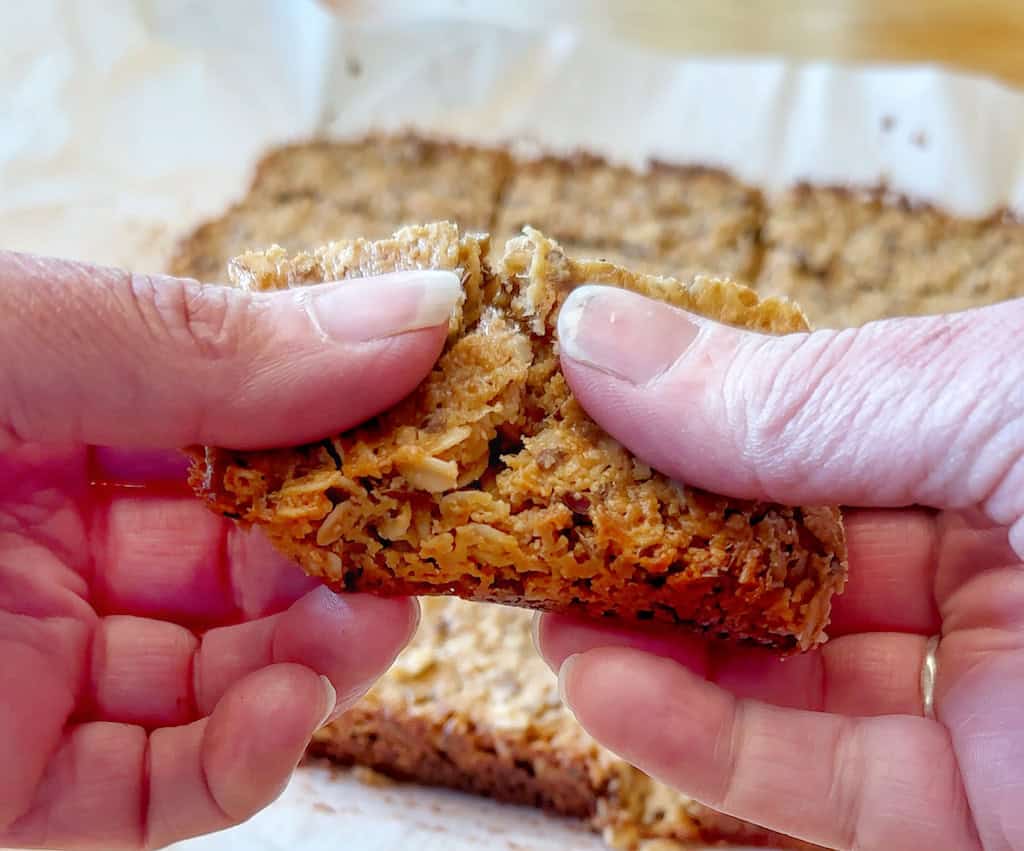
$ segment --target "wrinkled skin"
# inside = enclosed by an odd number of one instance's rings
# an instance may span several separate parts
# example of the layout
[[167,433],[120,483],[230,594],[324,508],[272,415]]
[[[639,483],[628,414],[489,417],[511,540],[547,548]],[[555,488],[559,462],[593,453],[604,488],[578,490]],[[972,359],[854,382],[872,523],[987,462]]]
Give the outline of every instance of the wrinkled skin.
[[[538,645],[560,677],[563,695],[583,725],[602,743],[648,772],[712,807],[809,841],[844,849],[1024,849],[1024,468],[1024,301],[953,316],[880,322],[855,331],[816,333],[773,339],[719,326],[628,294],[590,290],[574,293],[576,321],[560,326],[564,369],[574,391],[591,415],[642,458],[674,477],[735,496],[802,504],[835,503],[875,507],[848,512],[849,589],[835,604],[830,643],[815,652],[783,661],[764,653],[664,633],[625,631],[549,615],[538,624]],[[940,634],[933,720],[923,716],[920,674],[928,637]],[[938,509],[899,508],[913,503]]]
[[[14,255],[0,255],[0,735],[0,844],[73,848],[151,847],[242,821],[277,795],[319,721],[351,704],[394,657],[413,627],[411,604],[317,591],[276,559],[261,541],[232,529],[167,483],[180,480],[180,459],[161,450],[197,441],[252,448],[308,440],[355,424],[408,392],[427,371],[443,344],[443,325],[425,326],[416,287],[373,301],[341,293],[333,323],[290,292],[263,298]],[[850,587],[836,607],[830,644],[790,661],[664,633],[627,632],[548,616],[538,625],[541,650],[560,674],[565,698],[586,728],[615,751],[696,799],[771,828],[839,848],[1024,848],[1023,650],[1024,448],[1019,302],[955,317],[880,323],[859,331],[770,339],[723,328],[629,296],[577,313],[579,326],[561,329],[565,374],[588,412],[640,456],[672,476],[738,497],[879,507],[849,514]],[[927,637],[941,632],[935,720],[923,718],[918,678]],[[931,505],[939,511],[888,507]]]
[[288,292],[265,297],[0,252],[0,685],[0,846],[109,849],[153,847],[242,822],[279,795],[316,727],[352,704],[388,666],[415,628],[416,608],[410,600],[333,595],[272,552],[267,543],[209,512],[184,489],[184,457],[172,448],[202,442],[253,447],[298,442],[353,425],[401,398],[424,377],[441,350],[458,280],[417,282],[416,276],[371,282],[383,297],[371,302],[359,284],[324,285],[327,298],[314,305]]

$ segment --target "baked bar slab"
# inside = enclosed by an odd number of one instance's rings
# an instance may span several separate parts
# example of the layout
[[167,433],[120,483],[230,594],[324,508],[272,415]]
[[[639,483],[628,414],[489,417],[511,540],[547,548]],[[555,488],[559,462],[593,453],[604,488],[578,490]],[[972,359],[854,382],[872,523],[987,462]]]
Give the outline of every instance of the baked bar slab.
[[368,765],[400,779],[443,785],[586,820],[615,848],[660,851],[714,842],[781,847],[810,847],[713,811],[655,781],[598,745],[582,730],[558,697],[556,678],[532,648],[529,612],[502,606],[470,603],[451,598],[429,598],[422,601],[423,616],[416,636],[391,669],[357,707],[315,735],[312,751],[340,762]]
[[953,312],[1024,295],[1024,225],[1003,215],[981,220],[955,219],[934,208],[912,206],[905,201],[886,197],[882,192],[862,192],[802,186],[779,195],[768,208],[762,233],[763,260],[757,281],[758,291],[796,298],[812,317],[838,327],[859,325],[888,316]]
[[237,204],[184,239],[170,265],[172,273],[219,281],[231,256],[277,243],[290,251],[311,250],[334,239],[386,237],[403,225],[448,219],[467,229],[494,232],[498,251],[526,225],[536,227],[560,242],[571,256],[607,259],[635,271],[664,274],[689,281],[696,274],[721,275],[757,286],[758,292],[794,297],[817,326],[846,327],[893,315],[961,310],[1024,295],[1024,223],[1004,216],[963,220],[884,194],[804,185],[771,198],[720,171],[656,164],[643,173],[617,167],[589,155],[521,161],[498,149],[460,145],[410,136],[372,136],[354,141],[312,141],[274,149],[258,165],[250,190]]
[[456,145],[407,135],[366,138],[349,142],[318,141],[286,146],[269,151],[257,165],[249,193],[222,216],[201,226],[180,243],[169,267],[173,273],[215,282],[223,277],[228,259],[243,252],[278,243],[290,251],[310,250],[329,241],[352,237],[385,238],[403,224],[451,219],[467,229],[488,231],[513,162],[504,151]]
[[487,239],[463,235],[451,223],[403,229],[390,240],[336,242],[309,254],[286,255],[281,249],[240,256],[231,266],[232,281],[248,289],[267,290],[409,268],[456,269],[464,279],[465,300],[453,318],[447,347],[431,375],[411,397],[370,424],[318,444],[276,451],[241,453],[209,448],[200,453],[192,471],[193,485],[216,510],[264,528],[278,547],[312,574],[339,588],[390,594],[440,594],[590,616],[667,622],[784,649],[807,649],[823,640],[832,596],[845,582],[845,545],[839,511],[832,507],[791,507],[727,499],[673,483],[637,460],[592,422],[572,396],[558,366],[555,325],[558,309],[570,289],[585,282],[622,287],[737,325],[768,333],[804,330],[807,324],[796,306],[777,299],[760,300],[746,286],[701,277],[691,283],[634,274],[604,262],[570,260],[557,244],[532,229],[509,243],[496,271],[486,264]]
[[570,159],[549,158],[516,164],[508,179],[494,226],[500,245],[529,225],[557,239],[572,256],[608,259],[635,271],[668,274],[685,281],[702,274],[720,276],[743,282],[753,281],[759,256],[757,242],[761,213],[761,193],[723,173],[706,169],[672,167],[655,164],[643,174],[621,167],[612,166],[595,157],[580,155]]

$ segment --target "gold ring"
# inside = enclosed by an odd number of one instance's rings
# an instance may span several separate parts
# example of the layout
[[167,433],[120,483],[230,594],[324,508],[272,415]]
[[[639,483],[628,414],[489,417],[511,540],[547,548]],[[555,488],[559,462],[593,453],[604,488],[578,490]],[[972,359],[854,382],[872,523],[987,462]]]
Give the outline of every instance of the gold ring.
[[940,639],[940,635],[934,635],[928,641],[926,647],[920,675],[920,685],[922,696],[923,713],[924,717],[934,720],[934,693],[937,670],[937,651]]

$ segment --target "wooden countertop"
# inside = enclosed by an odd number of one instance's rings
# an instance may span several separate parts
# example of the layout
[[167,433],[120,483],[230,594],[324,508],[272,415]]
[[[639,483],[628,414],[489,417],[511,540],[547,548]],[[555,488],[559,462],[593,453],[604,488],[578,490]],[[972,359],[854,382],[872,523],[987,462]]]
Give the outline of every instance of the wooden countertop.
[[800,59],[932,63],[991,76],[1024,88],[1024,0],[557,0],[518,0],[514,3],[497,3],[492,0],[320,0],[326,5],[355,16],[410,15],[418,17],[453,16],[537,26],[572,26],[608,32],[635,43],[676,53],[780,55]]
[[601,5],[614,17],[614,29],[624,37],[672,52],[766,54],[785,55],[797,58],[864,61],[935,62],[968,71],[998,77],[1006,82],[1024,87],[1024,0],[638,0],[615,0]]

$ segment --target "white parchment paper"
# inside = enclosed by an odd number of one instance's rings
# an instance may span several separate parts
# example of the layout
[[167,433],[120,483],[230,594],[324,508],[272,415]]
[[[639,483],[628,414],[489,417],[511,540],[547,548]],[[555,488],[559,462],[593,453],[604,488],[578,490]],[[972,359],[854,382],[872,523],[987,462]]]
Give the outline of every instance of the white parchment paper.
[[[854,185],[888,184],[892,190],[973,217],[1005,207],[1024,213],[1024,96],[996,83],[925,67],[848,68],[825,64],[796,66],[780,60],[684,59],[620,47],[592,25],[569,30],[546,19],[544,3],[340,2],[340,16],[311,0],[36,0],[18,5],[0,30],[0,247],[79,258],[149,271],[161,270],[174,237],[243,193],[254,161],[267,146],[320,133],[339,135],[406,127],[472,141],[515,144],[524,150],[591,150],[640,167],[652,156],[674,162],[721,166],[771,192],[800,179]],[[396,849],[584,850],[603,847],[577,825],[443,791],[403,787],[374,788],[316,767],[302,770],[278,804],[238,829],[185,844],[182,848],[263,851],[341,848],[357,851]],[[607,4],[574,2],[572,9],[586,25]],[[452,17],[461,5],[473,14]]]
[[619,46],[596,32],[516,28],[510,23],[545,24],[535,2],[518,17],[504,10],[499,26],[485,22],[478,2],[474,20],[408,14],[407,3],[341,3],[352,15],[336,15],[312,0],[107,0],[40,0],[19,6],[17,24],[0,28],[0,242],[4,247],[158,269],[175,234],[241,193],[256,155],[269,145],[322,132],[351,136],[369,128],[414,128],[484,143],[514,141],[552,149],[586,148],[640,166],[652,155],[671,161],[722,166],[770,191],[800,179],[867,186],[884,180],[894,190],[965,215],[981,215],[1003,206],[1024,210],[1024,96],[994,82],[926,68],[844,68],[826,64],[794,66],[783,61],[686,60]]

